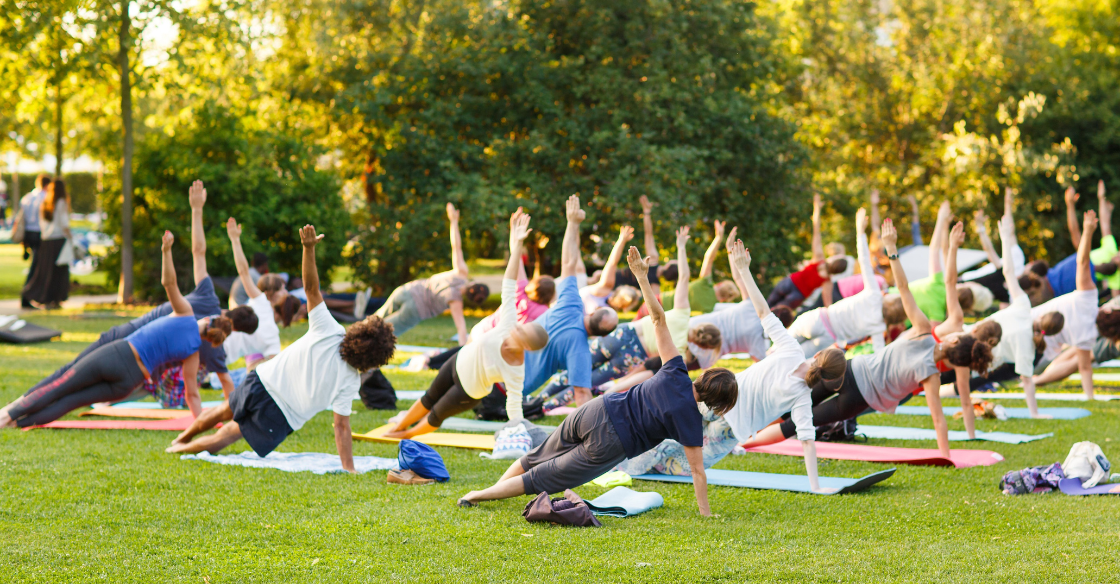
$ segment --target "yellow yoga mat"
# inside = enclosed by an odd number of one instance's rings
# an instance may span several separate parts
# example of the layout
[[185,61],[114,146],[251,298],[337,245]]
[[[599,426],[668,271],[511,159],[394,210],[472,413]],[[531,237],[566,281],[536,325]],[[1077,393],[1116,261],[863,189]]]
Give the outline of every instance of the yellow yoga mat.
[[163,409],[122,408],[120,407],[109,407],[105,408],[94,408],[80,413],[79,416],[100,416],[116,418],[133,418],[156,419],[160,420],[167,419],[174,419],[186,417],[191,417],[192,413],[188,410]]
[[[492,451],[495,445],[494,435],[474,434],[465,434],[438,432],[434,432],[414,437],[411,439],[432,446],[446,446],[473,449]],[[393,438],[388,438],[383,435],[393,427],[387,424],[363,434],[353,433],[353,439],[366,441],[386,443],[398,443],[401,439]]]

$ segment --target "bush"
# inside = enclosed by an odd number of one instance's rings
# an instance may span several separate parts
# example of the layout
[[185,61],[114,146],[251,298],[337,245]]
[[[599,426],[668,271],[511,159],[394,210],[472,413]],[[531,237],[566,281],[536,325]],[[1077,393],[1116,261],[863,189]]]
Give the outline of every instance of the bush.
[[[281,129],[254,127],[251,116],[243,118],[229,108],[207,103],[167,132],[150,132],[137,144],[135,157],[134,224],[135,298],[160,298],[160,239],[165,229],[177,236],[174,254],[181,289],[192,290],[188,188],[196,178],[204,181],[208,195],[204,216],[209,274],[218,276],[237,274],[224,222],[232,215],[245,227],[241,239],[247,257],[260,250],[268,254],[271,271],[300,275],[302,250],[297,229],[309,223],[326,236],[317,249],[318,270],[324,287],[328,286],[330,269],[341,262],[341,251],[351,224],[339,198],[340,182],[335,173],[315,168],[319,152],[300,136],[287,134]],[[120,241],[120,189],[117,183],[104,201],[110,233]],[[119,253],[113,253],[106,264],[113,282],[119,275]]]
[[[97,177],[95,173],[81,172],[64,174],[70,200],[72,212],[84,214],[92,213],[96,210],[97,196]],[[20,198],[34,189],[35,183],[38,174],[29,174],[21,173],[19,177]],[[10,173],[2,173],[0,177],[6,182],[10,200],[14,191],[14,182]],[[13,207],[11,202],[8,207]]]

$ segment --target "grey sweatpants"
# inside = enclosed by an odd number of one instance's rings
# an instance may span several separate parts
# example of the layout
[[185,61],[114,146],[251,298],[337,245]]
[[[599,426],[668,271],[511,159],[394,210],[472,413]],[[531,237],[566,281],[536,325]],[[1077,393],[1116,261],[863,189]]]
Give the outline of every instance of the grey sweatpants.
[[526,472],[522,477],[525,494],[554,493],[585,484],[608,471],[626,459],[624,448],[606,411],[604,399],[600,398],[587,403],[570,416],[539,446],[519,460]]

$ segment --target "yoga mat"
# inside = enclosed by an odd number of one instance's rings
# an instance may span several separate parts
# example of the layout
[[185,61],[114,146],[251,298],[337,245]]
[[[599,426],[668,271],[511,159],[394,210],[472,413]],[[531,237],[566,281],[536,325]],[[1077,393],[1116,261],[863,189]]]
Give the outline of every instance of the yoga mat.
[[[915,465],[954,466],[958,468],[993,465],[1003,460],[1002,456],[996,452],[980,450],[951,450],[951,457],[947,459],[936,449],[923,449],[871,446],[855,444],[816,442],[817,455],[819,459],[852,460],[871,462],[911,464]],[[802,457],[803,453],[802,445],[796,439],[789,439],[772,445],[743,448],[747,452],[773,454]]]
[[[199,460],[212,463],[253,468],[268,468],[288,472],[310,472],[321,475],[347,472],[342,467],[338,455],[322,453],[292,453],[272,452],[262,459],[254,451],[247,451],[239,454],[229,455],[213,455],[207,452],[181,455],[180,460]],[[367,456],[353,456],[355,470],[360,474],[375,470],[398,469],[398,459]]]
[[[1092,377],[1094,381],[1102,381],[1115,382],[1120,381],[1120,373],[1106,373],[1102,372],[1098,373],[1095,372]],[[1081,377],[1079,373],[1074,373],[1067,378],[1071,381],[1081,381]]]
[[[1042,401],[1046,400],[1053,401],[1078,401],[1083,402],[1088,401],[1083,393],[1035,393],[1036,399]],[[1020,392],[998,393],[990,393],[979,392],[971,394],[974,401],[979,400],[1017,399],[1021,400],[1025,399],[1025,394]],[[1120,395],[1095,392],[1094,397],[1096,401],[1109,401],[1120,400]]]
[[577,408],[568,406],[562,406],[546,412],[546,416],[550,416],[569,415],[575,412]]
[[428,347],[411,345],[401,345],[399,344],[395,346],[396,351],[411,353],[426,353],[432,351],[438,351],[442,352],[448,350],[448,348]]
[[[839,489],[831,493],[815,493],[811,490],[808,477],[804,475],[793,475],[714,469],[705,470],[708,485],[800,492],[827,495],[851,493],[861,491],[892,476],[896,469],[892,468],[856,479],[829,477],[819,477],[819,485],[823,488]],[[691,475],[686,476],[653,474],[646,474],[632,477],[641,480],[684,483],[692,483]]]
[[161,420],[68,420],[52,422],[44,425],[28,427],[25,431],[38,428],[61,429],[119,430],[148,430],[181,431],[186,430],[194,420],[189,417]]
[[1110,360],[1105,362],[1094,365],[1094,368],[1120,368],[1120,360]]
[[[484,450],[493,450],[495,445],[494,435],[460,434],[437,432],[412,437],[412,440],[433,446],[445,446]],[[387,424],[363,434],[353,433],[352,437],[357,440],[385,443],[399,443],[401,439],[389,438],[383,436],[394,426]]]
[[655,508],[663,506],[664,502],[663,497],[657,492],[636,492],[624,486],[619,486],[591,501],[585,501],[593,513],[598,516],[627,517],[640,514]]
[[1079,478],[1066,478],[1059,481],[1059,489],[1067,495],[1075,496],[1094,495],[1105,495],[1109,494],[1116,495],[1120,495],[1120,483],[1109,483],[1099,484],[1090,488],[1086,488],[1082,486],[1082,480]]
[[80,413],[79,416],[100,416],[118,418],[141,418],[162,420],[188,417],[192,417],[190,410],[167,409],[126,408],[114,407],[104,407],[102,408],[94,408]]
[[[1078,408],[1039,408],[1039,414],[1050,415],[1053,419],[1068,420],[1078,419],[1089,416],[1091,412],[1087,410]],[[930,412],[927,406],[898,406],[894,413],[901,415],[918,415],[929,416]],[[1005,408],[1007,416],[1013,419],[1031,419],[1028,408]],[[960,411],[960,407],[943,407],[944,414],[949,418]]]
[[[910,440],[936,440],[936,431],[931,429],[881,426],[858,425],[856,433],[868,438]],[[975,433],[977,441],[990,441],[1011,444],[1019,444],[1034,441],[1053,436],[1052,432],[1040,435],[1030,435],[1001,432],[985,432],[977,430]],[[966,431],[948,431],[948,437],[950,441],[971,441]]]
[[[497,432],[505,426],[507,422],[477,420],[457,417],[445,419],[440,429],[464,432]],[[536,425],[536,427],[548,433],[555,431],[555,426]]]
[[417,400],[421,398],[426,392],[422,390],[395,390],[396,398],[399,400]]
[[[136,409],[164,409],[161,403],[154,401],[127,401],[113,404],[109,407],[119,408]],[[216,407],[224,403],[224,400],[216,400],[214,401],[202,401],[202,408]],[[184,408],[180,411],[189,411]]]

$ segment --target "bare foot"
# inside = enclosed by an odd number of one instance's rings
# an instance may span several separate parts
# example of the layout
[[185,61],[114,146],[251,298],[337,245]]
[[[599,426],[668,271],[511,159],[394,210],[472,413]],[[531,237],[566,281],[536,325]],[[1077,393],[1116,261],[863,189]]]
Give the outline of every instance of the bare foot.
[[6,411],[0,413],[0,428],[12,428],[16,427],[14,421],[8,415]]
[[386,433],[384,436],[388,438],[405,439],[409,437],[406,430],[401,429],[399,430],[395,430],[391,432]]
[[822,487],[814,491],[815,492],[821,494],[828,494],[833,493],[838,491],[840,489],[834,488],[828,488]]
[[164,452],[171,453],[179,453],[188,451],[190,447],[189,443],[182,442],[175,440]]
[[1033,414],[1030,416],[1034,419],[1053,419],[1053,416],[1048,414]]

